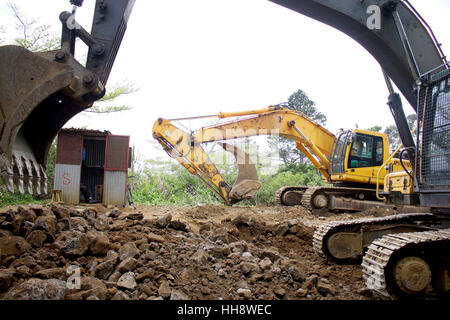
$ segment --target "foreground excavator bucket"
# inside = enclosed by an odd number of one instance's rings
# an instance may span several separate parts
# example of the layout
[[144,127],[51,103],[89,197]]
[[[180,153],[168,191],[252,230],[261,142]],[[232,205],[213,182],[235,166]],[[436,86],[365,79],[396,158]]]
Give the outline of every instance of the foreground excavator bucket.
[[28,192],[34,194],[46,193],[47,179],[45,171],[48,151],[54,138],[59,130],[70,118],[90,105],[81,98],[77,101],[75,92],[79,84],[74,71],[69,65],[52,61],[56,52],[37,54],[17,46],[2,46],[0,50],[0,162],[1,176],[8,190],[14,192],[14,182],[20,193]]
[[[74,6],[71,12],[62,12],[59,17],[62,23],[61,49],[45,52],[33,53],[21,47],[12,45],[0,47],[0,175],[8,190],[14,193],[14,183],[20,193],[47,194],[47,179],[46,172],[47,156],[52,142],[63,125],[75,115],[88,108],[105,94],[105,86],[126,29],[127,22],[135,0],[119,0],[112,2],[97,0],[94,15],[94,23],[90,34],[75,20],[76,7]],[[86,66],[81,65],[75,58],[75,41],[77,37],[86,43],[89,49]],[[81,6],[82,1],[72,3]]]
[[238,175],[236,180],[232,186],[229,194],[229,198],[234,202],[240,201],[253,198],[261,187],[261,183],[259,181],[255,164],[251,163],[249,155],[245,152],[237,147],[226,143],[219,144],[227,151],[233,154],[235,158],[237,164],[238,170]]

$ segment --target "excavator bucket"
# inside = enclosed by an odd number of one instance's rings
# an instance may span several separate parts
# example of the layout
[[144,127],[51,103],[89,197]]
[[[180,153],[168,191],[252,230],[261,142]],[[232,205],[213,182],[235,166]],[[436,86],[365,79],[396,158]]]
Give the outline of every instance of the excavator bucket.
[[[20,193],[47,194],[47,183],[46,168],[48,151],[59,130],[75,115],[88,108],[105,94],[105,86],[126,29],[128,19],[135,0],[120,0],[108,2],[97,0],[94,15],[94,21],[91,34],[75,21],[75,11],[61,13],[59,17],[63,25],[60,50],[33,53],[21,47],[12,45],[0,47],[0,175],[9,192],[14,192],[14,183]],[[81,39],[89,48],[86,66],[81,65],[74,57],[76,38]],[[77,6],[81,6],[82,2],[72,2]]]
[[20,193],[27,191],[31,194],[47,194],[47,177],[45,172],[48,151],[54,138],[61,127],[74,115],[87,107],[86,103],[73,101],[70,90],[75,90],[76,82],[73,69],[67,65],[53,61],[47,58],[56,52],[34,53],[17,46],[2,46],[0,50],[0,170],[3,181],[10,192],[14,192],[13,182],[16,184]]
[[238,169],[238,175],[236,180],[232,186],[229,194],[229,198],[235,203],[242,200],[250,199],[255,196],[257,192],[261,186],[257,173],[256,169],[255,164],[252,163],[248,154],[236,146],[225,143],[220,143],[223,149],[233,154],[236,160],[237,165]]

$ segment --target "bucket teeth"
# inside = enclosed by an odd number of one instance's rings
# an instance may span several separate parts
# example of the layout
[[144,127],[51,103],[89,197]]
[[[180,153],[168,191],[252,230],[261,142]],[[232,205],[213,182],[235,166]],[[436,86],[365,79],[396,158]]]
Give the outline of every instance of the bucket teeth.
[[5,164],[1,171],[1,176],[4,183],[7,189],[10,193],[14,193],[13,173],[13,171],[11,167]]
[[14,193],[14,185],[16,185],[20,194],[24,194],[26,190],[29,194],[36,195],[47,194],[47,176],[44,167],[38,163],[33,159],[28,158],[25,154],[19,151],[20,152],[13,152],[11,162],[2,157],[0,164],[1,171],[0,175],[5,185],[9,192]]
[[13,155],[13,169],[14,173],[13,180],[16,185],[18,189],[20,194],[24,195],[24,186],[23,177],[24,179],[23,171],[23,167],[20,158],[18,159],[16,155]]

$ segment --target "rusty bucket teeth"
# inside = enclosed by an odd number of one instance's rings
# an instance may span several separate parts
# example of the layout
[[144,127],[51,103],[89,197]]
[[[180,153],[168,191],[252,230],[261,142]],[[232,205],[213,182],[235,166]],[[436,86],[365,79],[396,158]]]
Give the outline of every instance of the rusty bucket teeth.
[[1,169],[1,177],[5,185],[9,192],[14,193],[14,185],[16,185],[19,193],[24,194],[26,192],[33,195],[47,194],[47,176],[45,170],[42,165],[38,164],[34,157],[29,158],[25,152],[15,150],[13,152],[11,164],[2,158]]
[[238,168],[238,174],[237,178],[232,187],[229,193],[229,197],[235,202],[243,200],[250,199],[256,195],[261,186],[257,173],[256,169],[255,164],[252,163],[248,154],[236,146],[225,143],[220,143],[223,149],[233,154],[236,160]]

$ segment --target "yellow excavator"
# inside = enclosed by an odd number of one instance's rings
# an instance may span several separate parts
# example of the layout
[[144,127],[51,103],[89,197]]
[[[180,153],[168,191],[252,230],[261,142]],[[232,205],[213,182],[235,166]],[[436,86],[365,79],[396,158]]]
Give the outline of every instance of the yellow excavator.
[[400,172],[406,169],[411,170],[410,161],[394,158],[389,153],[389,144],[386,134],[365,130],[357,129],[342,131],[335,135],[300,112],[289,109],[277,104],[264,109],[226,113],[222,112],[215,116],[200,116],[199,118],[211,117],[224,118],[240,118],[224,123],[205,127],[193,132],[186,132],[172,123],[183,119],[158,119],[153,126],[153,136],[170,156],[176,159],[191,173],[200,177],[209,188],[229,206],[255,195],[260,186],[254,164],[250,163],[248,154],[234,146],[222,142],[224,149],[233,153],[238,165],[238,178],[231,188],[204,150],[202,144],[252,136],[267,135],[284,137],[295,141],[297,149],[301,151],[321,173],[325,181],[334,185],[324,187],[286,186],[278,190],[275,196],[275,202],[282,205],[302,205],[313,211],[334,210],[360,211],[375,205],[394,207],[393,201],[386,201],[389,205],[377,199],[376,185],[383,185],[386,174],[392,172]]

